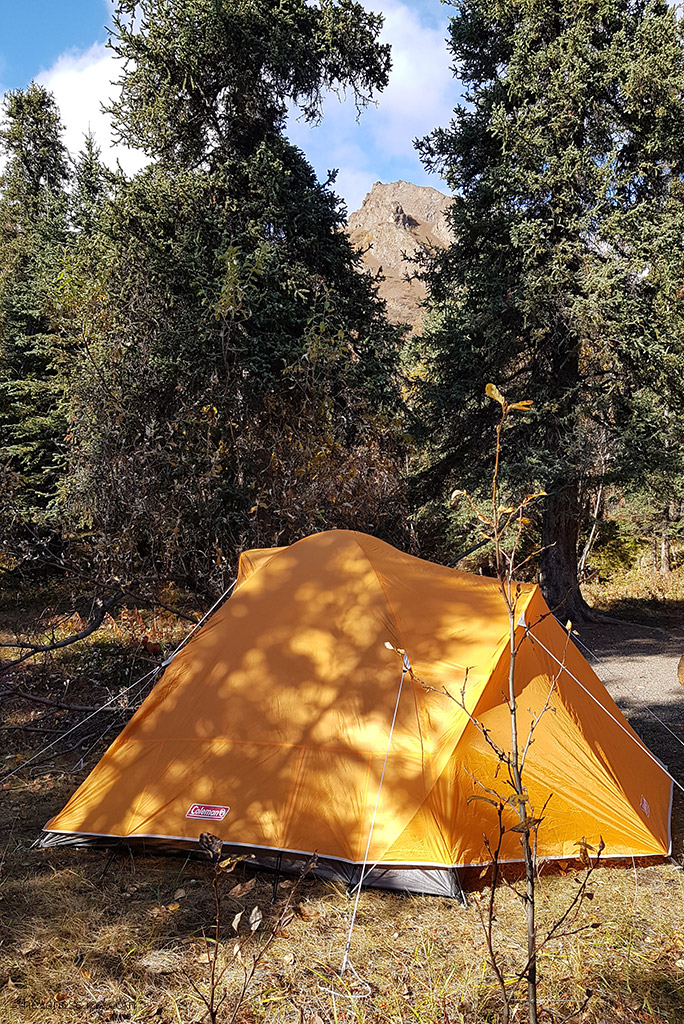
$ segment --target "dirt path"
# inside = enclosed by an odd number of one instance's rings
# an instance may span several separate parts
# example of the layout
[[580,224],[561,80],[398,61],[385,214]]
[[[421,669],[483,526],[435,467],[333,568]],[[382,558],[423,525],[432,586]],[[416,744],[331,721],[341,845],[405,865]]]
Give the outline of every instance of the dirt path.
[[[594,657],[583,651],[631,725],[679,783],[684,787],[684,689],[677,680],[677,664],[684,651],[684,622],[680,631],[664,633],[639,624],[610,622],[583,626],[578,639],[589,648]],[[684,850],[684,794],[675,787],[673,853],[681,855]]]

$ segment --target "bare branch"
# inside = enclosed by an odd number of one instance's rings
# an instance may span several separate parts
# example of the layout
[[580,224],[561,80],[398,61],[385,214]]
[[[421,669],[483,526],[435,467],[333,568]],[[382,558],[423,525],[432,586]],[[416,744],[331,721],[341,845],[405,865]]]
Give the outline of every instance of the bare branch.
[[0,666],[0,674],[8,671],[38,654],[65,648],[89,636],[102,626],[106,613],[124,598],[124,593],[120,590],[104,601],[97,597],[94,602],[96,610],[88,625],[78,632],[64,639],[44,644],[33,644],[20,642],[0,644],[1,647],[23,650],[25,652],[21,656]]
[[98,709],[94,706],[89,706],[77,704],[71,704],[36,695],[30,694],[18,688],[6,689],[0,692],[0,701],[4,698],[12,699],[13,698],[22,699],[31,702],[72,711],[88,712]]

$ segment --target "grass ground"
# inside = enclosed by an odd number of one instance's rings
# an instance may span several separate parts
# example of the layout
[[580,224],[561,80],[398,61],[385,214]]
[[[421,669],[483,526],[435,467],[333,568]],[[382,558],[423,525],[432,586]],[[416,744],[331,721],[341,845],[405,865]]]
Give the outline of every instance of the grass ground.
[[589,582],[582,590],[592,606],[618,617],[674,630],[680,634],[684,632],[684,565],[665,576],[645,569],[619,570],[614,573],[609,580]]
[[[200,992],[206,993],[210,970],[204,934],[212,934],[214,912],[211,864],[182,858],[118,855],[109,863],[105,853],[63,850],[35,851],[30,848],[47,818],[64,803],[129,713],[121,691],[154,663],[140,641],[159,642],[167,652],[187,628],[169,616],[128,608],[82,645],[3,677],[1,690],[19,687],[26,697],[6,696],[0,706],[3,746],[0,776],[18,767],[19,771],[0,785],[0,1023],[135,1021],[186,1024],[207,1019]],[[242,864],[220,882],[225,893],[219,956],[228,964],[224,980],[228,995],[219,1019],[300,1024],[370,1024],[389,1022],[482,1024],[499,1020],[499,996],[488,962],[477,909],[488,896],[487,879],[477,879],[467,908],[439,898],[364,892],[350,951],[354,971],[338,977],[352,906],[344,887],[306,880],[297,892],[282,884],[272,905],[272,879]],[[684,1022],[684,873],[676,862],[601,867],[592,878],[593,895],[575,925],[583,929],[548,948],[540,956],[542,1020],[561,1022],[583,1005],[587,989],[594,993],[580,1018],[590,1024]],[[503,889],[497,919],[497,943],[511,969],[520,962],[524,941],[522,914],[510,889]],[[552,872],[542,864],[538,886],[542,928],[562,911],[580,881],[576,871]],[[94,707],[113,695],[113,711],[86,723],[32,762],[35,752],[90,714],[67,706]],[[16,594],[0,610],[9,629],[41,612]],[[52,623],[58,636],[79,624],[60,620],[58,607],[44,610],[43,628]],[[268,939],[286,900],[293,903],[293,917],[275,938]],[[263,912],[263,923],[252,936],[247,919],[255,905]],[[242,1003],[238,1001],[240,986],[266,944]],[[253,888],[228,896],[231,887],[254,876]],[[684,814],[677,804],[675,832],[684,833]],[[245,910],[235,933],[232,923],[239,910]],[[526,1019],[522,1005],[514,1019]]]

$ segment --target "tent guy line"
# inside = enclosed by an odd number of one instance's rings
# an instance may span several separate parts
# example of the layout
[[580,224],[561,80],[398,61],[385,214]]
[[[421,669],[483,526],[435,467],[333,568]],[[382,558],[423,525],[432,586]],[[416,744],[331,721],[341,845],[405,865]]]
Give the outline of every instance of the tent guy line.
[[[90,714],[70,728],[61,734],[31,757],[17,766],[11,772],[0,778],[0,784],[17,774],[57,744],[104,710],[115,701],[127,693],[138,685],[142,688],[143,683],[157,672],[164,669],[171,663],[173,659],[187,643],[192,636],[227,597],[235,586],[238,579],[234,579],[223,593],[205,614],[184,637],[169,657],[160,665],[156,666],[105,702]],[[103,735],[111,730],[107,729]]]
[[339,975],[343,975],[347,967],[353,931],[358,908],[362,885],[366,871],[373,832],[375,826],[382,788],[386,772],[387,764],[404,682],[407,672],[411,672],[411,666],[407,655],[404,651],[401,674],[393,716],[390,728],[385,756],[378,789],[374,810],[370,825],[369,833],[361,873],[358,885],[341,967]]
[[117,693],[86,717],[61,734],[31,757],[0,778],[0,785],[21,771],[61,741],[81,727],[130,690],[158,672],[161,666],[155,666],[154,668],[125,688]]
[[[644,701],[628,686],[624,682],[624,678],[621,677],[621,681],[637,705],[649,714],[684,748],[684,740],[676,733],[672,729],[669,725],[654,712],[648,704]],[[598,664],[604,665],[607,663],[592,650],[577,636],[574,638],[591,656]],[[612,677],[615,678],[614,672]]]
[[551,651],[532,633],[530,628],[527,628],[527,632],[532,641],[537,643],[577,684],[619,727],[628,737],[648,755],[651,759],[668,777],[674,785],[684,792],[684,786],[675,778],[671,774],[658,758],[648,749],[643,742],[631,734],[601,703]]
[[228,587],[204,615],[192,628],[181,641],[171,655],[161,663],[161,668],[165,668],[171,663],[173,659],[217,608],[229,597],[237,582],[237,577],[231,581]]

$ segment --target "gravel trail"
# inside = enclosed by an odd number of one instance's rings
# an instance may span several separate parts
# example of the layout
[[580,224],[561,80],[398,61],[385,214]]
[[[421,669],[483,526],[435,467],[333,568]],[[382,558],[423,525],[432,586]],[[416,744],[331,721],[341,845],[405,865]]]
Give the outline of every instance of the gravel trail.
[[[684,788],[684,689],[677,679],[677,664],[684,653],[684,622],[681,630],[662,631],[634,623],[612,621],[584,625],[579,632],[579,646],[632,726],[657,757],[662,761],[679,784]],[[675,786],[673,829],[673,853],[680,858],[684,852],[684,793]],[[585,644],[591,654],[580,645]]]

